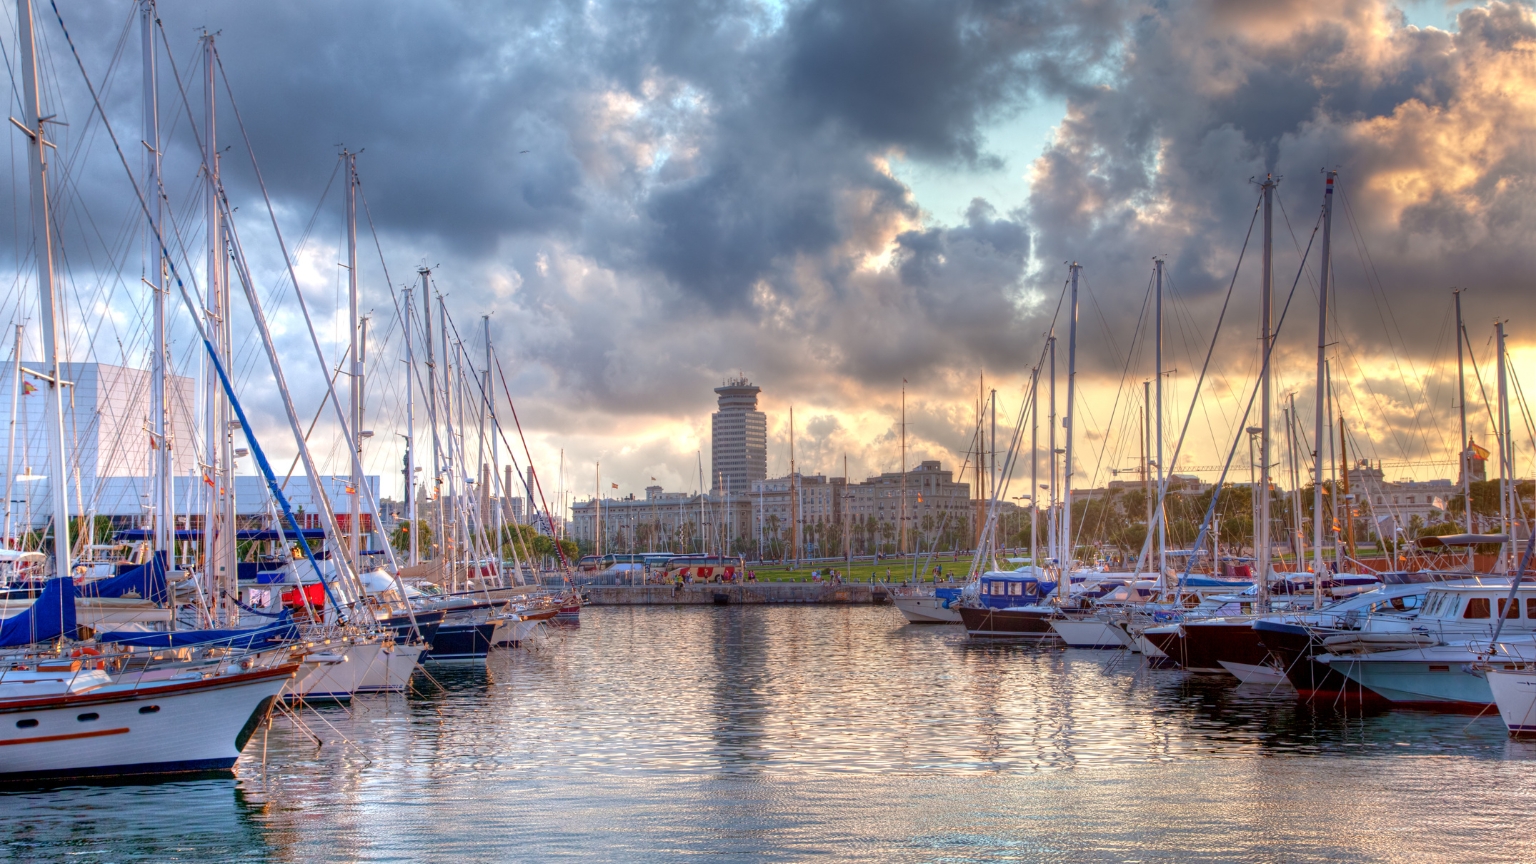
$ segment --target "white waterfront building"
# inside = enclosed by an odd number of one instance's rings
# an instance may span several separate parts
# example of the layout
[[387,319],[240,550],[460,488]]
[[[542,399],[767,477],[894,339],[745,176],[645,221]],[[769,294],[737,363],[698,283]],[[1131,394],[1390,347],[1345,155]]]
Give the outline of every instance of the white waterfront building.
[[[72,385],[65,393],[65,440],[69,447],[67,488],[71,515],[88,514],[111,517],[121,525],[145,524],[152,513],[153,491],[151,426],[149,417],[151,377],[145,370],[102,363],[64,363],[61,372]],[[47,383],[23,372],[21,392],[15,395],[14,447],[11,443],[14,367],[0,363],[0,457],[12,449],[9,511],[14,528],[40,528],[51,520],[54,483],[47,473]],[[196,385],[192,378],[174,375],[168,382],[175,509],[179,516],[204,513],[210,487],[199,458],[202,432],[196,416]],[[270,495],[261,476],[237,476],[234,481],[238,516],[257,517],[269,513]],[[320,527],[313,517],[321,510],[306,477],[298,474],[283,482],[284,493],[296,511],[302,508],[311,527]],[[350,477],[323,477],[324,492],[341,514]],[[376,501],[379,493],[379,476],[365,478]],[[37,363],[23,361],[23,368],[41,371]]]

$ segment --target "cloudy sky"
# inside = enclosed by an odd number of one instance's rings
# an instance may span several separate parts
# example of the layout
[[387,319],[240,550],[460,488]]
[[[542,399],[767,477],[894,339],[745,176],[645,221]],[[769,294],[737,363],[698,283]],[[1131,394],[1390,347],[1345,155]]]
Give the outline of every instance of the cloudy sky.
[[[1166,258],[1167,436],[1195,406],[1183,464],[1214,476],[1256,373],[1260,230],[1247,237],[1263,175],[1280,177],[1274,236],[1277,307],[1297,285],[1277,350],[1277,393],[1296,396],[1298,422],[1311,434],[1319,253],[1297,270],[1321,208],[1324,167],[1340,172],[1333,241],[1336,307],[1329,340],[1337,410],[1355,426],[1352,450],[1387,461],[1389,476],[1454,475],[1455,353],[1450,287],[1462,286],[1473,350],[1491,389],[1492,320],[1507,317],[1517,374],[1533,369],[1532,327],[1516,300],[1532,296],[1536,90],[1536,16],[1526,4],[1335,2],[910,0],[374,3],[166,3],[160,94],[168,197],[199,278],[202,218],[192,125],[203,126],[199,35],[212,30],[229,87],[217,90],[224,179],[304,416],[319,406],[325,377],[304,332],[249,155],[254,152],[328,355],[336,363],[345,323],[340,148],[355,150],[367,205],[358,272],[373,328],[369,466],[396,484],[405,403],[397,293],[428,265],[468,350],[482,357],[485,314],[536,463],[552,479],[563,454],[568,486],[587,495],[600,459],[605,487],[695,489],[708,466],[711,389],[738,372],[760,385],[770,421],[770,472],[786,471],[791,404],[801,469],[856,476],[896,468],[899,395],[906,379],[909,459],[965,460],[981,377],[998,391],[1000,428],[1013,424],[1072,261],[1083,264],[1078,323],[1079,485],[1135,464],[1142,384],[1153,368],[1142,320],[1154,255]],[[67,266],[78,310],[72,355],[144,363],[144,239],[130,185],[52,13],[39,16],[46,100],[63,119]],[[132,5],[120,2],[60,8],[134,171],[142,169],[140,32]],[[294,450],[243,312],[236,312],[237,369],[271,450],[285,461]],[[12,134],[11,255],[26,262],[24,150]],[[1202,400],[1190,402],[1229,284],[1235,285]],[[25,263],[8,306],[24,319],[35,304]],[[1066,313],[1057,319],[1059,392],[1065,398]],[[175,326],[178,366],[195,372],[185,323]],[[340,464],[323,419],[314,441],[332,468]],[[1486,438],[1486,406],[1473,393],[1474,432]]]

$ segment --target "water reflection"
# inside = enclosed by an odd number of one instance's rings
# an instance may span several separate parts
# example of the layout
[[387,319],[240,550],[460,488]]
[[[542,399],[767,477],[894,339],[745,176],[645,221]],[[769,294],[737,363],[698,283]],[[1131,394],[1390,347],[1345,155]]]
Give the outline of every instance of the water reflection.
[[973,645],[957,627],[907,627],[889,607],[590,608],[580,630],[557,630],[539,648],[495,655],[486,667],[438,667],[411,697],[372,698],[304,714],[305,727],[326,742],[318,747],[291,723],[280,722],[241,759],[240,779],[0,794],[0,811],[27,815],[5,823],[5,857],[51,859],[84,850],[114,861],[135,858],[211,860],[523,860],[559,856],[596,859],[887,860],[1408,860],[1418,858],[1532,860],[1536,823],[1523,803],[1536,789],[1529,766],[1536,744],[1510,741],[1497,717],[1349,709],[1298,702],[1290,691],[1144,667],[1135,656],[1034,645]]

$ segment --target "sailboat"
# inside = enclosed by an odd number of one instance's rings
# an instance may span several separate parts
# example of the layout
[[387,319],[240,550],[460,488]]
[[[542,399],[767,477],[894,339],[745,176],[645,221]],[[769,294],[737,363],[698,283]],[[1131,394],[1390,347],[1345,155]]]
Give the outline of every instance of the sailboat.
[[[17,0],[24,115],[30,171],[33,230],[49,383],[49,458],[53,484],[53,578],[26,611],[0,625],[0,645],[17,647],[52,638],[56,645],[11,656],[0,675],[0,780],[9,781],[230,769],[278,693],[299,668],[281,650],[257,654],[230,650],[218,662],[162,666],[113,676],[100,648],[63,648],[78,631],[70,554],[68,497],[65,493],[65,436],[59,350],[62,335],[53,270],[54,240],[51,228],[47,160],[47,130],[41,117],[32,0]],[[152,4],[145,3],[145,19],[152,15]]]

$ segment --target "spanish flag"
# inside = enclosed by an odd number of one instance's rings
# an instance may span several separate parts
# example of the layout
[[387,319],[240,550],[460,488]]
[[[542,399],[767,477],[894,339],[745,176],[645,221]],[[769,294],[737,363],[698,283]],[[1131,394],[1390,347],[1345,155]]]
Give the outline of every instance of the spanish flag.
[[1473,458],[1483,461],[1487,461],[1492,452],[1478,445],[1473,441],[1469,439],[1469,449],[1473,454]]

